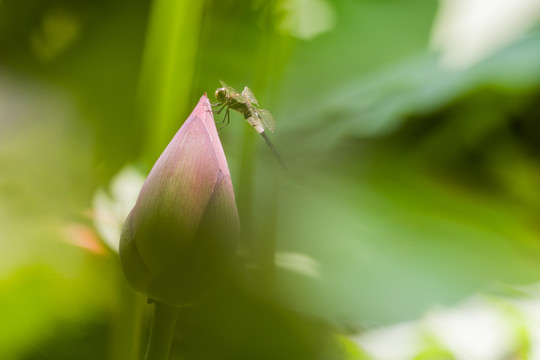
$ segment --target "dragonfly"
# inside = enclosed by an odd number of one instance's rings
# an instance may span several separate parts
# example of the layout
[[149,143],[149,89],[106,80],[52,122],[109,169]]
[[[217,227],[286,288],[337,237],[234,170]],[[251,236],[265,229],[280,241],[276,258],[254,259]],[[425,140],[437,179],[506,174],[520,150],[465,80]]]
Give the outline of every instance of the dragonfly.
[[257,100],[251,90],[246,86],[241,93],[235,89],[229,86],[220,79],[221,87],[215,91],[215,96],[218,102],[212,105],[220,108],[215,112],[219,114],[225,109],[225,114],[222,122],[225,126],[229,124],[230,120],[230,111],[231,109],[241,114],[245,119],[263,138],[276,158],[284,169],[288,169],[287,168],[281,157],[265,132],[267,129],[272,133],[275,129],[275,121],[270,112],[264,109],[260,108]]

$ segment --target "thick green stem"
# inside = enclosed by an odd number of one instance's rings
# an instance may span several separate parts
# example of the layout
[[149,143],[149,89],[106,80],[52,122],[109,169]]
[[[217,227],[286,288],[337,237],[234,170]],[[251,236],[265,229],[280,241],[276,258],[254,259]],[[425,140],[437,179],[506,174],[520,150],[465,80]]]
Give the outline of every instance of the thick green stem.
[[137,115],[141,117],[146,127],[145,138],[147,142],[144,155],[149,164],[153,163],[178,129],[178,119],[183,118],[189,113],[189,104],[199,39],[199,34],[204,8],[205,1],[173,0],[154,0],[148,27],[139,81]]
[[154,316],[150,333],[147,351],[145,359],[148,360],[168,360],[178,314],[179,308],[164,304],[159,302],[155,302]]

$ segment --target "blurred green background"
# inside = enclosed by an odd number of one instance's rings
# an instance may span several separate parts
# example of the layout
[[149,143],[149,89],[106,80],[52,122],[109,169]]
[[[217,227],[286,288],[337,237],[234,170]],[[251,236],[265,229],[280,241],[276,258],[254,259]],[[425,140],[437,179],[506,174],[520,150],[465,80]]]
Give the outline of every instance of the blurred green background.
[[[452,33],[467,16],[448,16],[451,1],[343,0],[189,1],[180,0],[130,1],[0,0],[0,359],[135,359],[143,346],[148,320],[148,305],[125,285],[114,248],[107,248],[98,213],[104,196],[110,208],[134,205],[117,193],[132,185],[111,182],[126,166],[144,176],[205,91],[212,100],[220,78],[235,88],[251,87],[263,108],[272,111],[278,128],[271,137],[291,171],[283,171],[257,134],[236,114],[220,134],[229,163],[242,225],[242,257],[247,281],[227,284],[219,295],[182,315],[172,357],[190,359],[365,358],[360,348],[351,348],[343,334],[416,318],[435,305],[451,305],[475,292],[499,285],[531,284],[540,280],[540,191],[540,10],[506,12],[507,24],[485,8],[463,37]],[[489,20],[498,25],[470,46],[465,45]]]

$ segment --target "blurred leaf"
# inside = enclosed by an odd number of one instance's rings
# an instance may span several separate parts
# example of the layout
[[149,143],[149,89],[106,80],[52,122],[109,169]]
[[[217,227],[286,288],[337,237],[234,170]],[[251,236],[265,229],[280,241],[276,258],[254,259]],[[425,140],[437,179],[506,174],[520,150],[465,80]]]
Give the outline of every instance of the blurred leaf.
[[[416,56],[425,52],[428,44],[430,31],[437,6],[437,2],[422,0],[415,0],[404,2],[394,0],[382,1],[363,0],[359,1],[337,1],[333,3],[336,13],[336,25],[332,32],[324,34],[309,42],[299,42],[293,56],[284,72],[277,96],[279,109],[276,113],[279,126],[296,126],[298,122],[314,120],[308,115],[309,109],[323,108],[328,111],[334,111],[336,107],[331,100],[346,95],[340,103],[348,102],[350,89],[342,89],[349,84],[359,85],[354,79],[363,79],[373,73],[398,64],[404,59]],[[354,103],[361,102],[363,98],[355,97]]]
[[[103,313],[116,293],[110,289],[118,269],[110,266],[110,258],[99,257],[73,245],[79,240],[91,242],[96,240],[94,233],[84,224],[89,221],[83,214],[84,204],[92,194],[92,179],[89,175],[91,146],[89,132],[86,127],[73,120],[80,118],[66,94],[18,75],[1,72],[0,101],[0,165],[3,174],[0,180],[0,192],[3,200],[0,205],[0,279],[0,306],[3,310],[0,322],[0,358],[15,359],[21,354],[40,349],[44,343],[57,341],[58,330],[65,327],[72,329],[75,341],[77,331],[86,332],[85,322],[104,327],[107,321]],[[95,351],[104,349],[96,346]]]
[[331,4],[324,0],[281,0],[276,4],[277,11],[283,15],[277,25],[278,29],[300,39],[310,39],[320,34],[331,30],[335,24],[335,12]]
[[346,355],[345,360],[371,360],[373,359],[359,348],[356,343],[355,343],[346,337],[340,335],[338,338],[345,351]]
[[540,266],[536,260],[540,250],[536,241],[537,233],[535,225],[530,223],[515,206],[503,199],[492,198],[453,183],[437,181],[408,166],[401,167],[386,160],[378,159],[387,166],[372,169],[372,174],[359,177],[329,176],[323,181],[312,181],[286,186],[281,197],[278,227],[278,250],[305,254],[315,259],[320,265],[320,277],[314,278],[279,267],[277,291],[279,297],[300,311],[320,315],[337,324],[350,322],[384,324],[413,318],[433,304],[454,302],[493,281],[516,283],[532,282],[540,279]]
[[281,125],[305,143],[325,147],[333,145],[347,137],[352,136],[364,137],[381,135],[398,129],[402,122],[412,116],[425,116],[478,89],[491,89],[502,96],[520,97],[540,82],[540,50],[540,32],[537,31],[475,66],[463,71],[453,71],[439,66],[437,57],[433,55],[420,55],[366,77],[361,77],[326,91],[322,90],[309,104],[298,106],[284,105],[296,111],[287,115],[295,121]]
[[450,352],[446,350],[442,349],[429,349],[424,351],[416,356],[415,356],[413,360],[454,360],[456,359],[454,355]]
[[49,61],[60,54],[64,50],[75,41],[79,33],[80,24],[74,15],[62,9],[57,9],[51,11],[45,15],[42,21],[41,28],[31,37],[31,44],[38,57],[43,61]]
[[[19,358],[16,354],[22,354],[33,348],[40,348],[39,344],[62,334],[58,332],[63,327],[78,329],[80,324],[88,321],[93,322],[99,319],[100,324],[106,324],[106,317],[102,310],[104,305],[111,300],[111,292],[110,283],[106,279],[99,281],[92,272],[96,269],[91,266],[83,266],[71,269],[71,274],[67,276],[49,266],[36,264],[22,269],[10,275],[9,279],[0,282],[0,305],[3,310],[0,329],[0,357],[4,359],[14,359]],[[102,270],[105,263],[101,262]],[[104,276],[106,271],[101,270]]]
[[173,349],[174,353],[183,358],[197,360],[209,360],[218,358],[223,360],[250,359],[270,360],[275,359],[343,359],[345,354],[342,347],[328,325],[322,323],[317,319],[300,315],[277,304],[273,301],[254,294],[231,282],[224,282],[222,289],[197,306],[184,308],[180,313],[177,325],[177,335]]

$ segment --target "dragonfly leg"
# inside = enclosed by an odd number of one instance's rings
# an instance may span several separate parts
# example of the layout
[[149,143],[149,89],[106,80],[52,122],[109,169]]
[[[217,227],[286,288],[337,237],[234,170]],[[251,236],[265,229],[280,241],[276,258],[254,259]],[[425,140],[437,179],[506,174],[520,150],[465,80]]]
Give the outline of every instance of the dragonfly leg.
[[[215,123],[219,124],[224,124],[226,122],[229,115],[229,109],[228,107],[224,117],[222,121],[218,122]],[[215,112],[218,114],[225,108],[223,106],[219,111]],[[229,123],[227,121],[227,124],[225,126]]]
[[223,126],[227,126],[230,122],[230,113],[229,108],[228,108],[225,115],[226,121],[225,125]]
[[214,112],[217,114],[220,114],[226,106],[225,102],[221,107],[221,108]]
[[224,120],[218,124],[225,124],[218,129],[219,130],[220,130],[226,127],[230,122],[230,112],[228,108],[225,114],[224,119]]
[[225,117],[224,117],[222,121],[216,122],[216,124],[224,124],[226,122]]

